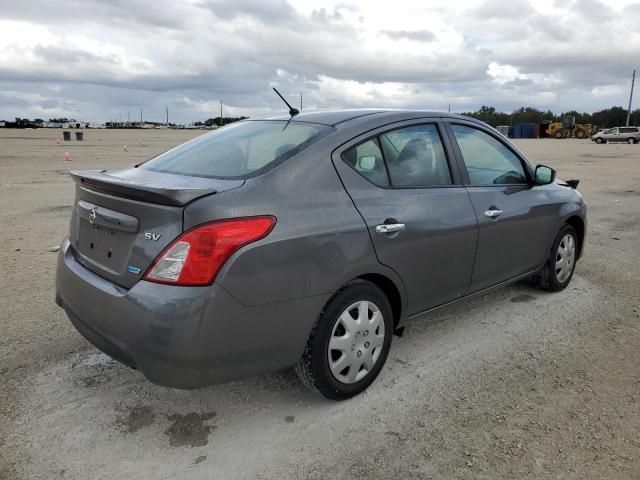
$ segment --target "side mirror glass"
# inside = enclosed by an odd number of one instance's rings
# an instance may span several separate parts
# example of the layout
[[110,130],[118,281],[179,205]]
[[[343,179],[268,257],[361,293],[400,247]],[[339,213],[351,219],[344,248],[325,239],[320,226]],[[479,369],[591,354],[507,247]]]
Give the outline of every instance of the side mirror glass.
[[358,159],[357,165],[357,169],[361,171],[370,171],[374,169],[376,164],[376,157],[374,156],[363,156]]
[[556,172],[555,170],[549,167],[542,165],[538,165],[535,170],[535,181],[537,185],[544,185],[552,183],[555,180]]

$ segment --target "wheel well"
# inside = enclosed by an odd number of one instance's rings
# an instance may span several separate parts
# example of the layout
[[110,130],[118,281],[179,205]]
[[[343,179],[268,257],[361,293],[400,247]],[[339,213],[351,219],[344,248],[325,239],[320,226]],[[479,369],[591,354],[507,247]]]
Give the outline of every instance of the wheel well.
[[576,216],[572,216],[566,220],[566,223],[572,226],[575,230],[578,236],[578,256],[580,256],[582,252],[584,237],[585,233],[584,222],[580,217]]
[[402,299],[399,291],[394,282],[384,275],[378,274],[366,274],[357,278],[368,281],[376,285],[384,292],[388,299],[392,310],[394,322],[394,326],[397,326],[401,317],[402,311]]

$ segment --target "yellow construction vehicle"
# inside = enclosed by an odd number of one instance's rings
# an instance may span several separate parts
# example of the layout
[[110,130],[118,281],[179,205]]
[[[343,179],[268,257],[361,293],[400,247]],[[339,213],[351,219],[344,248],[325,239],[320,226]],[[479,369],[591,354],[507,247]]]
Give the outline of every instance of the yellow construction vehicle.
[[546,131],[546,135],[559,139],[573,137],[581,139],[589,137],[593,134],[593,128],[592,124],[575,124],[575,117],[565,117],[562,122],[549,123]]

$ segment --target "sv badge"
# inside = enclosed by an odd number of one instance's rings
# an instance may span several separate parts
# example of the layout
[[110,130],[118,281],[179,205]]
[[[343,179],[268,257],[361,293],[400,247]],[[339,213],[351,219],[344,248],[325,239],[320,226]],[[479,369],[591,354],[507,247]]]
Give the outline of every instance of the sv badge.
[[150,240],[157,241],[162,236],[159,234],[152,233],[146,232],[148,233],[144,233],[144,237],[146,240]]

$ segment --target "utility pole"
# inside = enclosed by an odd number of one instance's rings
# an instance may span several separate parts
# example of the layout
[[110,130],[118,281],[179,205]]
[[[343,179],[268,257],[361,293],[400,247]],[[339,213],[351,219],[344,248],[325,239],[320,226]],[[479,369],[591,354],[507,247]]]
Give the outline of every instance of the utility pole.
[[302,92],[300,92],[300,111],[302,111]]
[[448,110],[449,114],[451,112],[451,108],[449,103],[448,105]]
[[220,103],[220,126],[223,126],[223,106],[221,98],[219,101]]
[[143,121],[143,109],[141,105],[140,107],[140,126],[142,129]]
[[634,85],[636,72],[634,68],[632,78],[631,89],[629,103],[627,117],[626,122],[626,126],[629,126],[632,103]]
[[166,121],[167,127],[169,126],[169,122],[168,109],[168,105],[165,105],[166,117]]
[[131,123],[130,116],[130,112],[128,109],[127,113],[128,123]]

